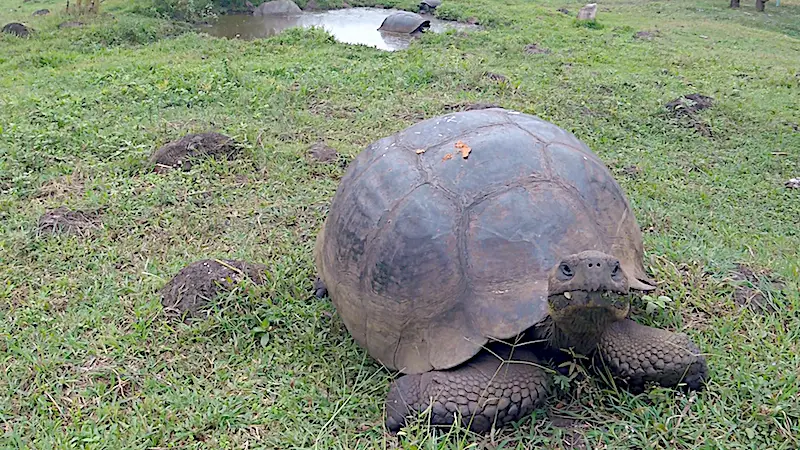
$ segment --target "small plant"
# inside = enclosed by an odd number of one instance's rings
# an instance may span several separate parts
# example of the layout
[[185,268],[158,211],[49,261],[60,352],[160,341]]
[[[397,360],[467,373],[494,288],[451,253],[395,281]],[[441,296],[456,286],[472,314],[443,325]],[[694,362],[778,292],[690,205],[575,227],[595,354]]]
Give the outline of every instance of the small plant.
[[273,328],[270,323],[269,319],[263,319],[258,326],[252,329],[254,337],[262,348],[266,347],[270,341],[270,332]]
[[588,378],[589,376],[582,361],[588,361],[589,358],[575,352],[572,348],[563,350],[570,355],[570,359],[558,365],[559,369],[566,369],[566,373],[565,375],[562,370],[557,370],[554,376],[554,381],[557,387],[565,391],[569,390],[572,383],[579,378]]
[[646,303],[646,313],[649,315],[653,315],[657,312],[662,312],[668,309],[671,309],[671,306],[674,301],[669,297],[661,295],[655,298],[649,295],[645,295],[641,297]]
[[605,25],[595,20],[575,20],[575,27],[582,27],[597,30],[604,29]]

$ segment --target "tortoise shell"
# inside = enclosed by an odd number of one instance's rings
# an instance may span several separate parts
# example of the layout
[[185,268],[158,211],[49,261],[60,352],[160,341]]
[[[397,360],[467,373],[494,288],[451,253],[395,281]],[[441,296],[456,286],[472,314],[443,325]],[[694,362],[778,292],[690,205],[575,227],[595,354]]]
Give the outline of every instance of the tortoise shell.
[[642,263],[643,250],[641,233],[625,194],[601,160],[572,134],[534,116],[497,108],[455,113],[431,118],[371,144],[353,160],[340,183],[314,249],[317,268],[332,301],[351,335],[370,355],[389,368],[409,374],[451,368],[473,357],[489,339],[510,339],[547,317],[548,273],[563,256],[593,249],[616,256],[634,289],[652,289]]
[[398,11],[386,17],[377,31],[395,33],[410,34],[423,31],[430,27],[430,20],[424,18],[420,15],[412,12],[404,11]]

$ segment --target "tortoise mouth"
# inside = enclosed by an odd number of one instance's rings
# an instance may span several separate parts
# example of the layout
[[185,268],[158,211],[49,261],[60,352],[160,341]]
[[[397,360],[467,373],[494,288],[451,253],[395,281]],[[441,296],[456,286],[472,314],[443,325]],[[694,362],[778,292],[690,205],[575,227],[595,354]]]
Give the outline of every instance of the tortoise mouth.
[[630,304],[629,292],[615,289],[611,290],[586,290],[578,289],[552,294],[548,298],[548,302],[552,311],[560,311],[568,308],[577,310],[594,309],[600,309],[618,311],[623,310],[627,311]]
[[630,289],[625,289],[607,285],[605,286],[592,286],[588,288],[578,289],[568,289],[550,290],[550,296],[557,295],[565,295],[563,294],[572,295],[572,294],[583,295],[598,296],[605,297],[613,295],[627,295],[630,293]]

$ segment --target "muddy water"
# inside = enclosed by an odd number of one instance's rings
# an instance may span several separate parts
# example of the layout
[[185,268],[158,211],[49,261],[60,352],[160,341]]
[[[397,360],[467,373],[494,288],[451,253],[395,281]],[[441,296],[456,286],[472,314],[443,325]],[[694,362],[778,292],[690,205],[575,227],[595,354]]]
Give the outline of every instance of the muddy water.
[[[400,35],[392,33],[384,33],[377,30],[385,18],[395,10],[374,8],[350,8],[320,12],[304,12],[300,15],[259,17],[247,15],[230,15],[222,16],[213,24],[202,30],[214,36],[249,40],[273,36],[289,28],[298,27],[322,27],[332,34],[337,41],[352,44],[361,44],[391,51],[407,48],[414,37],[410,35]],[[431,26],[427,32],[440,32],[450,29],[469,29],[475,26],[454,22],[438,20],[428,14],[424,18],[431,21]]]

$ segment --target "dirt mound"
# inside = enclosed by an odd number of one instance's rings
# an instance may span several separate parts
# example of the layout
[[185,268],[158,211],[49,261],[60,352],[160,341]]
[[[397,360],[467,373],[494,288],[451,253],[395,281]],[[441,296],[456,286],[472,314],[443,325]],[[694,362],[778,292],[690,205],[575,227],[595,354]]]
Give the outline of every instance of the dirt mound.
[[58,26],[59,29],[72,28],[77,28],[82,27],[85,25],[83,22],[75,21],[68,21],[60,24]]
[[317,142],[310,147],[308,151],[308,156],[313,160],[320,163],[330,163],[336,161],[338,158],[338,154],[336,150],[322,142]]
[[636,178],[643,173],[642,169],[636,165],[630,165],[623,168],[622,171],[624,174],[631,178]]
[[483,73],[483,76],[493,81],[501,83],[504,83],[508,81],[508,78],[504,75],[488,71]]
[[533,43],[535,44],[528,44],[525,48],[525,50],[524,50],[526,54],[548,54],[552,51],[548,49],[543,47],[539,47],[538,44]]
[[698,112],[712,107],[714,103],[714,98],[700,94],[690,94],[678,98],[666,104],[665,106],[671,118],[682,122],[687,126],[694,129],[702,135],[708,137],[713,137],[712,131],[708,124],[698,115]]
[[160,291],[164,311],[168,317],[196,318],[201,317],[203,308],[221,292],[231,290],[240,284],[243,280],[248,280],[256,284],[261,284],[265,281],[264,274],[266,266],[260,264],[250,263],[244,261],[230,260],[204,259],[190,264],[177,273]]
[[653,32],[647,31],[639,31],[634,34],[634,38],[637,39],[644,40],[648,40],[648,41],[653,39],[660,34],[658,31]]
[[179,140],[170,142],[159,148],[151,157],[151,163],[155,164],[155,171],[159,173],[173,169],[180,168],[188,171],[196,158],[205,157],[221,158],[231,160],[238,154],[239,148],[232,138],[215,132],[188,134]]
[[700,94],[689,94],[678,98],[666,104],[665,106],[675,117],[679,117],[687,115],[693,115],[702,110],[712,107],[714,99],[708,96]]
[[773,313],[777,311],[775,304],[767,297],[762,289],[765,288],[769,291],[779,292],[783,290],[786,286],[784,282],[772,276],[765,270],[757,271],[752,268],[742,264],[737,264],[733,273],[732,277],[735,283],[734,294],[734,301],[738,306],[748,308],[752,311],[760,314]]
[[7,24],[0,30],[4,33],[15,35],[21,37],[28,37],[31,33],[31,29],[21,23],[13,22]]
[[97,213],[80,211],[72,211],[65,207],[60,207],[53,210],[49,210],[39,218],[37,226],[37,235],[58,234],[67,234],[84,236],[89,234],[93,230],[100,228],[101,224]]

